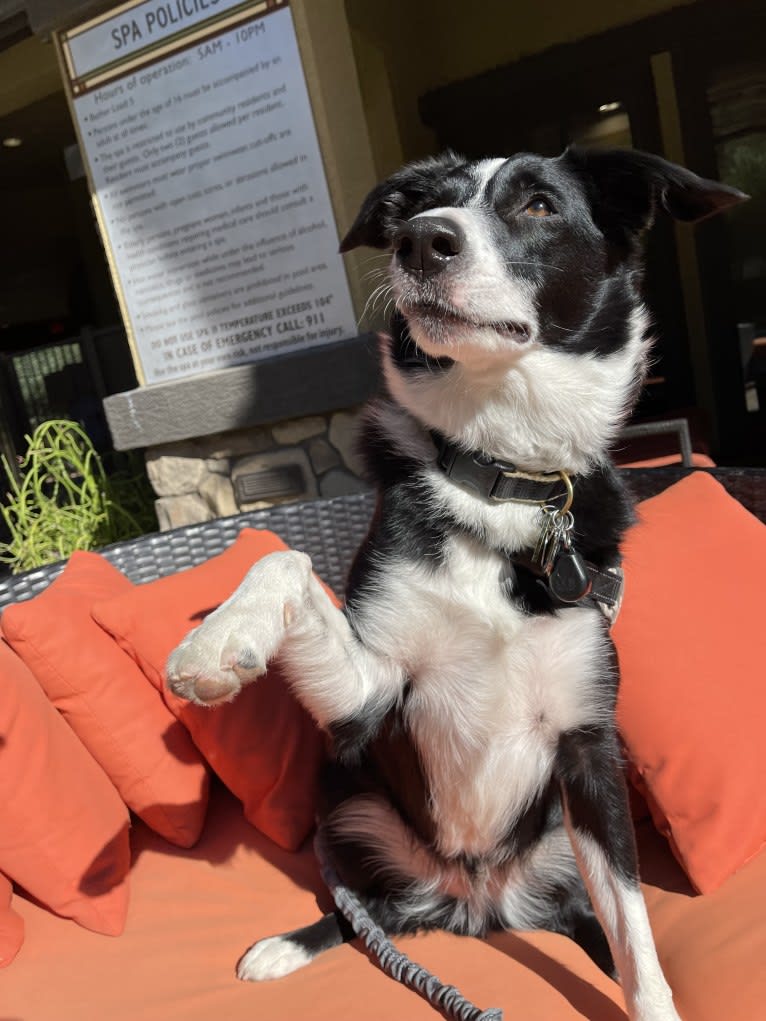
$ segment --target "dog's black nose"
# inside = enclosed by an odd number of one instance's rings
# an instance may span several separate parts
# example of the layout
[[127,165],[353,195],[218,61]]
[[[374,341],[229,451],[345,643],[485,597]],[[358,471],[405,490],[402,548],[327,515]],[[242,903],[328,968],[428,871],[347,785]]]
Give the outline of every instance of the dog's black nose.
[[394,233],[392,240],[397,259],[401,265],[410,270],[429,275],[442,271],[462,250],[465,238],[463,232],[457,223],[442,217],[430,216],[420,216],[403,223]]

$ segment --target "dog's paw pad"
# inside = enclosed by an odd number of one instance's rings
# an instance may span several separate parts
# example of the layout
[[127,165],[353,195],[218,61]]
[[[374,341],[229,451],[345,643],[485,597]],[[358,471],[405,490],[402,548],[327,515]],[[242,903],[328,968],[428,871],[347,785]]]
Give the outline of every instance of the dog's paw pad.
[[237,977],[244,981],[261,981],[279,978],[289,974],[309,963],[313,959],[311,954],[298,944],[285,937],[279,936],[262,940],[252,946],[239,961],[237,968]]
[[266,672],[267,665],[264,656],[255,649],[247,647],[240,647],[236,644],[226,644],[221,659],[221,668],[233,671],[242,681],[246,682],[257,678]]

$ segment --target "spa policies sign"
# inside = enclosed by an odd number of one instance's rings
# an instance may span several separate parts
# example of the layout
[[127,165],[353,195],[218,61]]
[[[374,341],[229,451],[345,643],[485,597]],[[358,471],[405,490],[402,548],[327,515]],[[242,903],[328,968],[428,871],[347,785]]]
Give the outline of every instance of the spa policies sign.
[[141,382],[151,383],[199,373],[353,336],[356,326],[345,270],[337,251],[338,237],[288,0],[142,0],[128,4],[59,36],[58,45],[98,219]]

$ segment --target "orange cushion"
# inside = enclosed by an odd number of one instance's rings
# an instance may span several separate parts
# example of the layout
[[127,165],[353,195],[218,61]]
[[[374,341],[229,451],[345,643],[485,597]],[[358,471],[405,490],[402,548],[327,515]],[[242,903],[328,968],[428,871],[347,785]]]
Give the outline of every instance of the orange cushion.
[[[214,785],[208,823],[195,849],[170,855],[140,822],[133,837],[137,858],[132,874],[132,904],[126,931],[119,941],[89,940],[83,931],[63,945],[50,918],[22,898],[17,898],[27,925],[27,945],[0,985],[0,1015],[31,1021],[77,1021],[106,1018],[110,1021],[209,1021],[214,1018],[237,1021],[333,1021],[343,1018],[368,1018],[372,1021],[441,1021],[441,1016],[425,1000],[379,971],[356,942],[326,952],[309,966],[276,982],[242,983],[233,975],[237,957],[255,940],[311,923],[330,907],[310,845],[295,853],[282,852],[243,819],[241,809],[228,792]],[[483,1007],[504,1007],[506,1018],[527,1021],[626,1021],[620,987],[600,972],[576,944],[562,936],[546,933],[493,936],[491,945],[477,939],[436,932],[395,940],[408,954]],[[745,1021],[733,1011],[725,1021]]]
[[229,789],[243,802],[247,819],[283,848],[297,848],[313,827],[318,771],[323,751],[323,739],[311,718],[292,696],[275,665],[262,678],[244,689],[234,702],[213,709],[195,706],[175,696],[166,688],[164,670],[169,654],[191,629],[233,592],[254,562],[271,551],[287,549],[283,542],[272,533],[245,529],[225,552],[196,567],[132,589],[122,595],[93,605],[93,617],[132,655],[155,686],[161,691],[170,710],[185,724],[198,748]]
[[[441,1017],[419,996],[382,974],[361,950],[358,940],[322,955],[314,964],[275,982],[248,983],[235,980],[234,963],[251,941],[315,921],[330,905],[309,845],[293,855],[283,852],[244,821],[239,803],[220,785],[214,783],[207,824],[194,849],[167,855],[167,845],[139,822],[132,835],[136,860],[131,876],[131,909],[124,935],[118,939],[99,939],[79,928],[62,940],[60,921],[18,895],[14,907],[27,923],[27,943],[13,965],[0,980],[0,1016],[30,1021],[80,1021],[106,1017],[110,1021],[179,1021],[303,1019],[323,1021],[360,1017],[436,1021]],[[664,968],[673,987],[680,1017],[692,1021],[759,1021],[766,995],[766,854],[747,865],[709,897],[692,896],[664,840],[649,823],[638,827],[638,847],[650,915]],[[402,950],[457,987],[481,1008],[504,1007],[506,1018],[531,1021],[627,1021],[621,987],[599,971],[572,940],[547,932],[494,933],[486,940],[431,932],[395,940]]]
[[104,558],[95,553],[75,552],[58,578],[36,598],[6,608],[2,619],[5,638],[32,671],[45,692],[114,783],[126,804],[166,839],[181,846],[189,847],[200,837],[208,796],[208,772],[184,727],[178,723],[132,659],[92,620],[90,609],[94,600],[133,590],[133,584]]
[[[616,463],[625,468],[645,468],[660,467],[680,465],[682,462],[682,458],[680,454],[672,454],[655,457],[640,460],[623,462],[617,457]],[[707,455],[702,453],[692,452],[691,459],[692,465],[696,467],[716,467],[716,463]]]
[[[61,940],[61,922],[18,895],[15,908],[24,917],[28,934],[23,952],[0,981],[0,1016],[31,1021],[79,1021],[105,1017],[112,1021],[209,1021],[217,1016],[228,1021],[291,1019],[334,1021],[343,1017],[440,1021],[440,1016],[423,999],[381,973],[355,942],[323,954],[308,967],[275,982],[241,983],[234,978],[234,961],[253,940],[314,922],[330,905],[309,846],[294,854],[281,851],[244,820],[239,803],[215,783],[207,824],[196,848],[168,855],[166,844],[138,821],[131,837],[136,859],[131,875],[131,907],[125,933],[118,941],[99,939],[80,929]],[[649,823],[639,827],[639,850],[649,911],[662,962],[674,990],[680,1016],[688,1021],[760,1021],[766,995],[766,854],[756,858],[710,897],[693,897],[664,840]],[[503,1007],[507,1019],[535,1021],[627,1021],[620,986],[605,976],[572,940],[548,932],[494,933],[485,941],[436,932],[394,940],[398,946],[482,1007]]]
[[12,885],[4,875],[0,874],[0,968],[6,967],[13,961],[23,942],[24,936],[24,920],[11,908],[12,890]]
[[647,892],[648,905],[663,967],[681,1016],[696,1021],[754,1021],[764,1017],[766,998],[766,969],[762,966],[766,956],[766,852],[753,858],[710,895],[681,899],[667,895],[663,889]]
[[118,936],[124,927],[128,900],[127,876],[130,860],[128,839],[129,813],[109,779],[47,699],[31,672],[4,641],[0,641],[0,827],[0,870],[53,911],[97,932]]
[[626,591],[622,611],[613,631],[618,650],[622,676],[618,709],[619,723],[626,747],[659,828],[668,836],[677,857],[699,892],[711,892],[759,851],[766,841],[766,802],[762,788],[766,767],[764,728],[766,721],[766,688],[763,683],[763,666],[766,662],[763,587],[766,576],[766,528],[705,472],[696,472],[639,507],[640,523],[630,531],[625,548]]

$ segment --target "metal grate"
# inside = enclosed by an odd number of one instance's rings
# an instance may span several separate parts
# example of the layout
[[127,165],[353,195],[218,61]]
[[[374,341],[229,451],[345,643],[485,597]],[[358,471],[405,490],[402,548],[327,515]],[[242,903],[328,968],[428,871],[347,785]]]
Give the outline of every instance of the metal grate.
[[236,479],[235,487],[236,499],[240,506],[262,500],[269,500],[293,498],[300,496],[306,492],[306,481],[304,473],[298,464],[260,468],[259,470],[239,475]]
[[65,342],[10,355],[10,360],[27,417],[30,431],[46,420],[56,416],[62,410],[58,406],[56,382],[70,376],[67,389],[76,388],[75,373],[66,373],[69,366],[84,367],[83,353],[79,342]]

